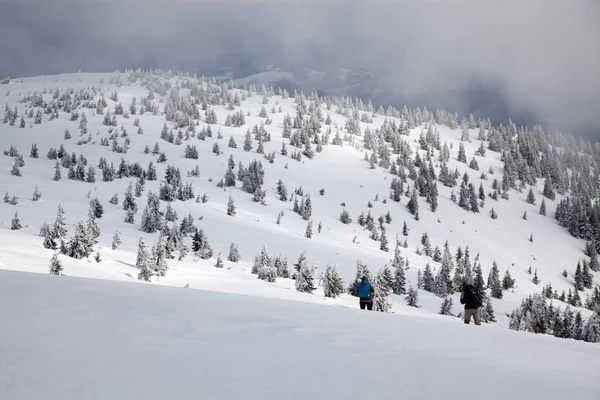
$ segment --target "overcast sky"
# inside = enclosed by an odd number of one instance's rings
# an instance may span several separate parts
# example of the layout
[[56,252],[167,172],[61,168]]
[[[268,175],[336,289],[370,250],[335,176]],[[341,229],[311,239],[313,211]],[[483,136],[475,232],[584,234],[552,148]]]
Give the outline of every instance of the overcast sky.
[[177,67],[189,70],[216,57],[219,63],[273,64],[286,66],[305,65],[317,70],[343,67],[373,72],[404,99],[421,101],[444,108],[454,104],[460,110],[501,102],[505,113],[512,116],[529,113],[550,126],[588,132],[600,130],[600,2],[593,0],[319,0],[118,0],[0,0],[0,75],[22,76],[77,71],[108,71],[133,67]]

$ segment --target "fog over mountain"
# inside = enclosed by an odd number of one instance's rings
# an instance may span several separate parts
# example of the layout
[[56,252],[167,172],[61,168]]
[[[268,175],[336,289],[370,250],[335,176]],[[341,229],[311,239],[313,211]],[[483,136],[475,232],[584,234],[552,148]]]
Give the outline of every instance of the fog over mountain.
[[295,81],[288,83],[306,90],[319,89],[326,93],[363,96],[385,104],[437,107],[491,118],[498,122],[511,118],[519,123],[544,123],[548,128],[565,130],[596,138],[600,135],[600,3],[589,0],[474,1],[470,0],[383,0],[375,1],[331,0],[314,1],[258,0],[143,1],[39,0],[2,0],[0,16],[0,76],[23,76],[78,71],[108,71],[129,68],[176,68],[184,71],[240,77],[275,68],[294,73]]

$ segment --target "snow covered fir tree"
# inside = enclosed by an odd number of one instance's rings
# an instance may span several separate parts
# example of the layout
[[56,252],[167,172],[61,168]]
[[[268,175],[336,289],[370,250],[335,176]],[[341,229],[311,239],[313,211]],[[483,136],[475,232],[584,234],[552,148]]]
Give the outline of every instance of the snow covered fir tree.
[[401,314],[406,306],[413,312],[458,316],[462,310],[459,302],[463,281],[472,282],[483,295],[482,321],[504,327],[591,342],[599,341],[600,267],[599,144],[564,133],[547,133],[542,126],[526,127],[507,121],[495,124],[483,116],[461,115],[446,110],[375,105],[366,98],[328,97],[248,82],[244,84],[167,70],[129,70],[107,74],[66,74],[62,80],[24,78],[7,86],[2,124],[5,191],[0,216],[7,229],[0,238],[3,254],[23,247],[23,269],[115,279],[119,272],[149,285],[178,285],[182,279],[192,287],[225,287],[235,277],[231,290],[276,297],[282,288],[292,289],[292,299],[357,306],[356,287],[364,275],[375,288],[374,310]]

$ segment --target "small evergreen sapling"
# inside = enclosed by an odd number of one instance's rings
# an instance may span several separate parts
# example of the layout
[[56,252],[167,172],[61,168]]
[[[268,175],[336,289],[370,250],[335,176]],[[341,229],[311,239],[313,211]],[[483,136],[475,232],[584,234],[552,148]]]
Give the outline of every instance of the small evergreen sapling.
[[410,285],[407,296],[405,298],[406,301],[409,306],[419,308],[418,301],[418,291],[411,286]]
[[120,233],[119,231],[115,231],[115,232],[112,239],[112,245],[111,243],[112,250],[118,250],[121,243]]
[[236,214],[236,207],[233,199],[230,195],[229,197],[227,207],[227,215],[230,216],[235,216]]
[[534,278],[533,276],[532,282],[537,285],[542,281],[538,278],[537,269],[536,267],[534,274]]
[[49,273],[53,275],[62,275],[62,270],[63,272],[64,268],[61,262],[58,257],[58,253],[56,251],[52,256],[49,269]]
[[446,297],[443,301],[441,307],[440,313],[438,314],[445,315],[452,315],[453,302],[451,297]]
[[313,221],[309,220],[307,225],[305,233],[305,237],[310,239],[311,238],[312,238],[313,231],[312,228],[312,222]]
[[20,230],[22,227],[20,220],[18,216],[18,212],[15,212],[15,214],[11,222],[11,230]]
[[224,266],[223,260],[221,259],[221,255],[219,252],[215,266],[217,268],[223,268]]

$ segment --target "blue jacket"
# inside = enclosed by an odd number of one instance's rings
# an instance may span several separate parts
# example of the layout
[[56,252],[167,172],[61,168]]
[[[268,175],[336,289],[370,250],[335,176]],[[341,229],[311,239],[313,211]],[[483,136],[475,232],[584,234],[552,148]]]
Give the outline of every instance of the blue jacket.
[[361,300],[362,301],[372,301],[373,297],[374,289],[370,282],[366,280],[362,280],[359,284],[357,288],[357,295]]

